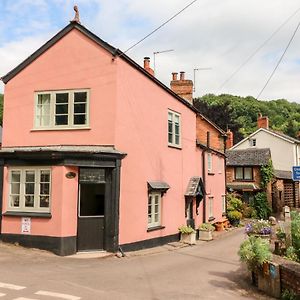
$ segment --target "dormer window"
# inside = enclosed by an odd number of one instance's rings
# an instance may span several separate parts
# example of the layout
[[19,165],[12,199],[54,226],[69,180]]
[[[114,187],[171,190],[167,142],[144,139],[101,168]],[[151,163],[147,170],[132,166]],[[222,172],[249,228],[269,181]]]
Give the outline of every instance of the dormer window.
[[256,139],[249,139],[250,148],[251,147],[256,147]]
[[69,90],[71,91],[61,90],[63,91],[36,92],[35,119],[35,129],[53,129],[76,128],[87,127],[89,122],[88,106],[89,102],[89,90]]

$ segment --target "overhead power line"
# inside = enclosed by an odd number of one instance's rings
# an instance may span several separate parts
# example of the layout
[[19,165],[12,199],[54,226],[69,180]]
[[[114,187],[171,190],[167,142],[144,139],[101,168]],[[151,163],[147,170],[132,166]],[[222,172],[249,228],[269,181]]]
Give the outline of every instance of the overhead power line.
[[291,15],[274,31],[269,38],[262,43],[244,62],[224,81],[218,89],[220,90],[221,89],[239,72],[253,57],[268,43],[282,28],[300,11],[300,8],[299,8]]
[[168,23],[176,17],[193,4],[199,0],[195,0],[193,1],[187,5],[182,9],[158,27],[144,37],[140,40],[134,44],[121,54],[118,56],[121,56],[125,54],[133,48],[139,44],[153,34]]
[[262,89],[256,98],[257,99],[258,99],[265,89],[273,76],[282,60],[289,47],[295,36],[297,31],[298,31],[300,24],[300,22],[299,22],[290,39],[285,49],[280,58],[273,71],[269,77],[267,81]]

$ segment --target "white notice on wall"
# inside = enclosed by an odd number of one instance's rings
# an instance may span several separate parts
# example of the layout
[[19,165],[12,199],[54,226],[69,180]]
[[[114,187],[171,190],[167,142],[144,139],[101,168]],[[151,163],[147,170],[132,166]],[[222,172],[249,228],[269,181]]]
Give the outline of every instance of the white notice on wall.
[[26,234],[30,234],[31,232],[31,218],[22,218],[22,224],[21,233]]

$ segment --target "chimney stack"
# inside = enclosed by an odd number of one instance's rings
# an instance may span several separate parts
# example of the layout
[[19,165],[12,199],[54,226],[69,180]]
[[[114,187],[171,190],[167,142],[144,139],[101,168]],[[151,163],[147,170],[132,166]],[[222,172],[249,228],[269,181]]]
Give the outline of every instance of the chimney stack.
[[262,115],[260,112],[258,115],[257,122],[257,126],[258,128],[262,128],[269,129],[269,120],[267,116],[262,116]]
[[191,80],[186,80],[185,77],[185,73],[186,72],[182,71],[180,73],[180,78],[178,81],[177,77],[178,73],[177,72],[173,72],[172,75],[172,80],[170,84],[171,90],[181,97],[188,101],[189,103],[193,105],[193,81]]
[[154,71],[150,66],[150,58],[148,57],[144,57],[144,69],[153,76],[154,76]]
[[226,133],[227,137],[226,142],[226,149],[231,149],[229,148],[233,147],[233,133],[229,128]]

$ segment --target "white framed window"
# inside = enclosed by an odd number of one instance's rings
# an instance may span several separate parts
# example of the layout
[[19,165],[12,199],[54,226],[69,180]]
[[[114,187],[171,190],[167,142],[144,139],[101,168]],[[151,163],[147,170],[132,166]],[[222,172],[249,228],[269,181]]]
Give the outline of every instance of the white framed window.
[[254,139],[249,139],[249,143],[250,147],[256,147],[256,139],[252,138]]
[[181,116],[180,114],[169,110],[168,113],[168,144],[171,146],[180,147],[181,145]]
[[159,192],[151,192],[149,193],[148,204],[148,228],[156,227],[161,225],[161,193]]
[[221,198],[222,196],[222,214],[225,214],[226,212],[226,195],[222,195]]
[[253,180],[253,171],[252,167],[235,167],[235,180]]
[[212,155],[211,153],[207,153],[207,167],[208,173],[212,173],[213,168],[212,161]]
[[37,92],[35,94],[35,115],[34,128],[37,129],[80,128],[89,126],[89,90],[85,89],[86,90],[69,90]]
[[51,190],[51,169],[47,168],[39,168],[24,167],[20,168],[9,168],[9,181],[10,189],[9,187],[8,209],[9,211],[28,212],[43,212],[47,213],[50,212]]
[[208,216],[209,218],[213,218],[214,216],[214,197],[208,197]]

